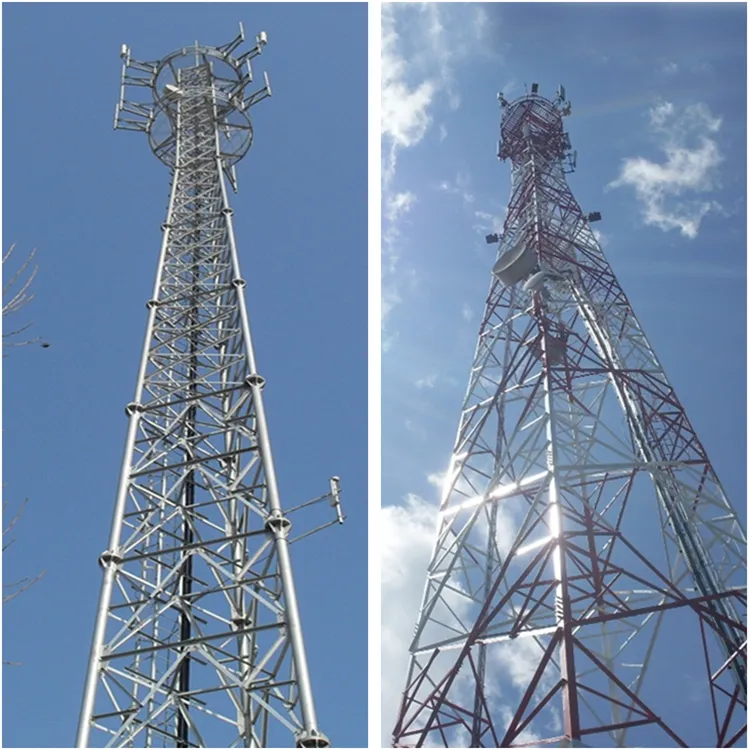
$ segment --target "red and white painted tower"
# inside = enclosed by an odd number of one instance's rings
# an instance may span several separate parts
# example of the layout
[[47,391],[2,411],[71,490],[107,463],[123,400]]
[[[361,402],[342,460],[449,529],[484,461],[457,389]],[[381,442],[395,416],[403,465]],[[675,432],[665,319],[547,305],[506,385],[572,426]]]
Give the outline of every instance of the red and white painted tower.
[[744,533],[705,452],[590,227],[599,215],[582,213],[565,179],[576,163],[562,120],[571,111],[562,86],[554,100],[541,97],[535,83],[530,93],[510,103],[503,98],[499,159],[511,161],[512,191],[502,235],[487,238],[500,244],[439,510],[437,536],[410,653],[410,666],[394,732],[394,746],[486,747],[553,746],[635,747],[746,746],[746,542]]

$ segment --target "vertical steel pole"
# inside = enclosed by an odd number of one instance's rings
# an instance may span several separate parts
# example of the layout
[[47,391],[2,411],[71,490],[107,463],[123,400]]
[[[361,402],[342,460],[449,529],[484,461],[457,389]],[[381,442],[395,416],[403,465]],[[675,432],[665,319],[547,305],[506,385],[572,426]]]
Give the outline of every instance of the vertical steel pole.
[[[257,371],[225,177],[236,187],[233,168],[253,144],[249,108],[271,94],[267,76],[264,88],[251,94],[244,89],[253,81],[249,63],[268,41],[262,32],[251,51],[233,56],[245,37],[243,29],[228,45],[184,47],[156,62],[136,62],[125,47],[121,94],[114,126],[147,133],[152,150],[173,174],[170,199],[134,400],[127,408],[129,423],[109,547],[100,559],[104,570],[77,738],[78,747],[104,736],[107,746],[149,746],[159,741],[179,747],[228,742],[228,746],[263,747],[279,741],[274,731],[291,732],[297,747],[329,747],[329,741],[318,729],[289,550],[290,521],[282,509],[262,395],[264,381]],[[337,478],[329,484],[337,521],[343,522]]]
[[[163,265],[170,239],[171,221],[179,175],[177,161],[174,168],[166,221],[164,227],[152,299],[148,303],[148,319],[137,379],[134,402],[128,405],[126,410],[129,422],[111,529],[108,550],[99,558],[103,568],[103,577],[89,659],[75,747],[82,748],[88,747],[91,719],[93,713],[108,612],[118,557],[123,517],[127,498],[133,453],[140,416],[139,406],[142,394],[162,278]],[[179,138],[176,146],[179,150]]]
[[[265,381],[258,375],[251,335],[248,313],[243,291],[245,283],[241,276],[233,226],[232,210],[229,204],[224,175],[220,170],[220,180],[231,255],[235,278],[233,282],[237,288],[237,297],[243,333],[251,374],[248,378],[256,410],[259,449],[265,467],[270,511],[267,527],[273,534],[276,544],[280,573],[283,584],[286,612],[299,689],[301,710],[305,729],[308,733],[319,734],[311,684],[288,546],[288,535],[291,525],[282,510],[261,390]],[[221,170],[221,159],[219,155],[217,141],[217,163]]]

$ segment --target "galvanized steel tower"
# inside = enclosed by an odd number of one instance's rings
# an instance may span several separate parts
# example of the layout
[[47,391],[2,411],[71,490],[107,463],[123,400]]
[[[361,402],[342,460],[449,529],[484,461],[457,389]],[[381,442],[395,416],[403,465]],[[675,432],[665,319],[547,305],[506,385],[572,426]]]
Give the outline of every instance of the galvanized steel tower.
[[[255,362],[226,182],[236,189],[235,165],[253,144],[249,108],[271,95],[267,75],[264,87],[250,94],[251,60],[261,53],[268,39],[262,32],[251,51],[237,52],[245,37],[241,24],[237,38],[217,48],[196,43],[155,62],[136,62],[124,45],[121,95],[114,127],[147,133],[152,150],[171,172],[171,191],[144,344],[133,402],[127,405],[128,431],[109,545],[100,558],[103,579],[77,737],[77,747],[329,747],[317,721],[290,561],[290,512],[281,507],[262,396],[264,381]],[[324,497],[333,503],[333,523],[342,522],[337,477]]]
[[528,94],[510,103],[502,97],[500,160],[510,160],[512,189],[502,235],[487,238],[499,248],[439,510],[437,537],[410,653],[410,666],[394,734],[395,746],[487,747],[554,746],[634,747],[745,746],[746,735],[746,539],[742,529],[703,448],[589,225],[601,216],[582,213],[565,180],[576,164],[562,118],[571,112],[562,86],[554,100],[541,97],[535,83]]

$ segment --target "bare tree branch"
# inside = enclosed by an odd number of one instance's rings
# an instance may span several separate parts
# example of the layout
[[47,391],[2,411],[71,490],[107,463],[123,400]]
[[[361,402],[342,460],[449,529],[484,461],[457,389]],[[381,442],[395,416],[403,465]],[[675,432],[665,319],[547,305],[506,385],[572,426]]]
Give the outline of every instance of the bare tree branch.
[[[17,313],[34,299],[34,295],[30,290],[32,284],[38,273],[38,265],[35,264],[24,280],[23,279],[36,255],[36,249],[32,249],[19,268],[8,281],[4,283],[2,291],[2,317]],[[31,322],[7,332],[3,331],[2,338],[3,346],[22,346],[40,342],[39,337],[23,340],[15,340],[19,335],[32,326]],[[16,246],[14,242],[3,257],[2,261],[3,271],[7,263],[12,257]],[[16,292],[12,291],[21,281],[21,287]]]
[[[6,535],[9,534],[20,519],[28,502],[28,498],[23,501],[23,502],[15,515],[8,524],[8,525],[4,527],[2,532],[3,542],[2,550],[3,552],[10,547],[15,540],[15,538],[10,540],[9,542],[5,542]],[[6,500],[3,503],[3,514],[5,513],[8,504]]]
[[[13,583],[7,584],[3,584],[3,605],[27,590],[41,579],[47,571],[43,571],[34,578],[26,577]],[[6,537],[10,534],[22,516],[29,499],[25,499],[14,516],[4,527],[2,533],[3,540],[2,551],[5,552],[15,541],[15,537],[6,542]],[[3,513],[5,513],[7,506],[7,500],[3,504]],[[6,589],[10,593],[5,593]]]
[[17,586],[21,586],[16,590],[6,594],[5,592],[3,595],[3,605],[23,593],[40,580],[41,580],[47,571],[43,571],[32,579],[27,577],[13,583],[7,584],[3,584],[3,589],[11,589]]
[[[3,285],[3,305],[2,312],[3,316],[19,309],[33,299],[33,294],[29,294],[28,291],[38,271],[38,265],[34,267],[29,277],[24,283],[21,289],[16,293],[12,299],[6,302],[5,297],[21,277],[26,270],[36,254],[36,249],[33,248],[23,263],[10,280]],[[15,242],[10,248],[3,258],[3,268],[15,249]]]
[[[33,249],[8,281],[4,281],[2,291],[2,318],[4,323],[6,316],[17,313],[33,300],[34,294],[30,291],[32,284],[38,273],[38,267],[35,263],[31,268],[37,249]],[[3,592],[2,601],[4,605],[28,590],[44,576],[45,570],[33,578],[26,577],[9,584],[3,584]],[[20,325],[9,331],[2,330],[2,346],[23,346],[40,342],[38,337],[30,339],[17,338],[31,327],[32,322]],[[2,552],[5,553],[15,541],[15,537],[7,539],[21,518],[28,502],[26,498],[11,520],[2,529]],[[14,242],[2,258],[2,271],[6,271],[6,265],[12,257],[16,246]],[[15,666],[20,663],[4,660],[2,664]],[[7,502],[3,502],[3,517],[7,508]],[[42,346],[46,348],[49,344],[41,341]]]

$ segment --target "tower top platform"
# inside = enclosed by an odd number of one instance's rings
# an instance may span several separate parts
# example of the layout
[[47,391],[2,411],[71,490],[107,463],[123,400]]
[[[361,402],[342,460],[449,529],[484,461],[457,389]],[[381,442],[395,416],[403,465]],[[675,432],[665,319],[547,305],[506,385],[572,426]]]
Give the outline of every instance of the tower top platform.
[[542,154],[550,157],[561,156],[569,145],[564,135],[562,118],[570,113],[570,104],[564,100],[565,93],[563,87],[559,88],[557,97],[553,100],[540,96],[537,92],[538,84],[532,84],[532,92],[509,102],[500,93],[498,97],[502,108],[501,129],[502,142],[499,157],[517,161],[526,149],[530,141],[536,145]]
[[[238,54],[238,49],[246,39],[241,22],[239,32],[231,42],[216,46],[200,44],[180,48],[156,61],[140,61],[133,59],[129,46],[123,43],[120,55],[123,61],[121,95],[115,114],[115,128],[146,132],[154,154],[169,167],[174,166],[176,130],[179,126],[180,103],[187,94],[205,96],[219,131],[220,151],[224,167],[229,169],[245,155],[252,145],[253,131],[249,113],[251,107],[271,95],[270,82],[264,72],[264,88],[250,94],[246,89],[254,80],[250,61],[260,55],[268,40],[267,33],[261,32],[257,35],[255,47]],[[201,67],[209,71],[203,91],[196,91],[196,77],[192,77],[190,92],[185,91],[184,81],[186,72]]]

